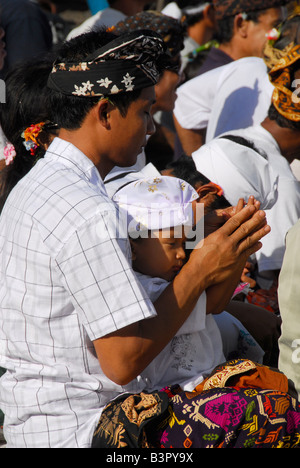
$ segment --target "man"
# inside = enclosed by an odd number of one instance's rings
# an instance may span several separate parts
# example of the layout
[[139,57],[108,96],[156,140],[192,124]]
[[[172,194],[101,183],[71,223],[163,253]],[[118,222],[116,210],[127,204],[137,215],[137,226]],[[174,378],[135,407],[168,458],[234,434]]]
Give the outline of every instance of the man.
[[216,18],[223,28],[223,23],[232,27],[226,29],[228,34],[227,39],[223,40],[219,53],[226,54],[233,62],[206,72],[210,75],[203,74],[191,80],[180,87],[178,91],[178,97],[174,111],[176,129],[184,151],[189,155],[204,143],[220,133],[236,128],[245,128],[253,122],[260,123],[266,115],[270,100],[271,92],[266,72],[266,66],[261,58],[267,39],[266,35],[273,28],[279,25],[283,18],[281,6],[286,4],[286,0],[270,0],[266,2],[256,1],[238,1],[233,0],[224,2],[214,1]]
[[232,294],[248,256],[261,247],[259,240],[269,232],[264,213],[254,203],[241,210],[216,233],[208,237],[153,306],[137,281],[130,265],[128,237],[119,232],[116,208],[106,194],[102,180],[115,165],[132,166],[147,137],[154,131],[151,108],[155,101],[154,87],[159,77],[159,64],[163,57],[163,41],[158,34],[134,32],[118,38],[104,31],[86,35],[65,44],[55,62],[48,84],[50,88],[50,115],[61,130],[45,155],[21,181],[9,196],[1,216],[1,280],[0,305],[1,365],[8,370],[1,380],[0,397],[5,416],[5,437],[10,447],[91,447],[95,429],[105,405],[124,391],[135,392],[148,389],[139,375],[172,338],[192,311],[201,293],[207,288],[207,311],[223,310],[224,303]]
[[133,15],[140,12],[144,10],[145,6],[149,3],[148,0],[109,0],[108,2],[109,6],[94,15],[86,20],[79,26],[72,30],[68,35],[67,40],[69,40],[91,30],[99,28],[103,26],[110,27],[129,16]]
[[[113,26],[111,31],[119,35],[130,31],[150,29],[160,34],[164,40],[170,58],[165,64],[165,68],[162,72],[159,80],[155,87],[156,101],[151,110],[155,122],[156,128],[155,134],[148,138],[146,147],[137,158],[137,162],[134,166],[121,168],[117,166],[109,173],[105,179],[106,189],[109,195],[113,195],[116,189],[126,183],[128,176],[131,178],[131,174],[137,171],[143,170],[146,164],[146,159],[155,165],[158,170],[166,165],[166,162],[172,159],[174,143],[173,142],[174,137],[171,131],[164,125],[156,121],[159,112],[167,112],[172,114],[177,96],[176,91],[181,79],[181,59],[180,54],[183,46],[186,30],[180,21],[156,11],[145,11],[129,17]],[[156,151],[159,146],[160,152]]]

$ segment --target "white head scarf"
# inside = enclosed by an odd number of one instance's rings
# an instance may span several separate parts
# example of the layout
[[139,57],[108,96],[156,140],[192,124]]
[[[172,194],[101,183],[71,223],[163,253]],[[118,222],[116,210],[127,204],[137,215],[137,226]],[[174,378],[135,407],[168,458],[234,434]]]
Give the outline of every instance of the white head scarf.
[[167,176],[160,176],[160,177],[141,179],[127,185],[121,189],[114,195],[113,199],[118,205],[120,209],[121,215],[125,214],[127,218],[128,233],[131,234],[142,231],[150,231],[180,226],[193,226],[193,215],[192,202],[199,198],[198,194],[191,185],[180,179]]

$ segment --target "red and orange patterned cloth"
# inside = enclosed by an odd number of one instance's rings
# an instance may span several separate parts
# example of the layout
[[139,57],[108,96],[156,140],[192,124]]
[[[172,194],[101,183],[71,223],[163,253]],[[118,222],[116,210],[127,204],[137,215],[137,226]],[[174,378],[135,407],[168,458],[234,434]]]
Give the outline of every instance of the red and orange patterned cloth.
[[93,448],[158,448],[162,449],[221,448],[300,448],[300,403],[288,392],[289,388],[288,381],[284,374],[265,366],[259,365],[251,361],[241,359],[227,362],[217,367],[213,373],[193,392],[184,392],[179,385],[165,388],[161,391],[148,394],[124,395],[110,403],[104,411],[94,435]]

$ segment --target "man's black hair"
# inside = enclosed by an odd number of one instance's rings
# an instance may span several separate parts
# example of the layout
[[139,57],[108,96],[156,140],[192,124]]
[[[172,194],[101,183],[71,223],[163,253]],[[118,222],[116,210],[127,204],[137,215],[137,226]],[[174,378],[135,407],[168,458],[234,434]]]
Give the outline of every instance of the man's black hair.
[[278,126],[283,128],[287,128],[296,131],[300,131],[300,122],[293,121],[288,119],[280,114],[277,110],[273,104],[271,104],[270,108],[269,106],[268,116],[270,120],[275,121]]
[[172,170],[173,175],[176,177],[186,181],[195,188],[200,185],[208,184],[211,181],[205,176],[196,170],[196,166],[192,157],[185,155],[187,154],[182,154],[177,160],[171,162],[171,163],[167,164],[166,169]]

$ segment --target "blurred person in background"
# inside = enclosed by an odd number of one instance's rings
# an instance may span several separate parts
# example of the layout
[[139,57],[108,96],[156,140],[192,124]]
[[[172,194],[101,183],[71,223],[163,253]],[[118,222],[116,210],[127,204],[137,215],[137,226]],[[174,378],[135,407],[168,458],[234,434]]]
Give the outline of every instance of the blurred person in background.
[[49,23],[47,17],[40,7],[36,2],[29,0],[0,0],[1,20],[1,25],[5,34],[5,40],[6,54],[3,66],[0,72],[0,79],[4,79],[9,69],[17,63],[51,50],[53,43],[52,31]]

